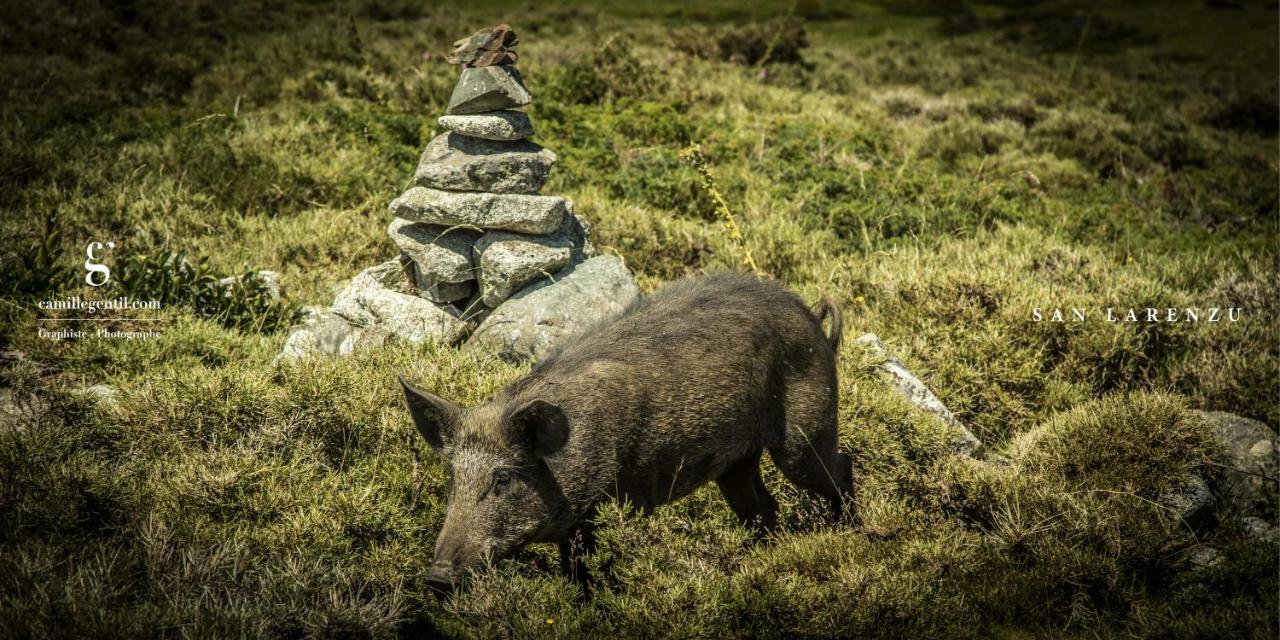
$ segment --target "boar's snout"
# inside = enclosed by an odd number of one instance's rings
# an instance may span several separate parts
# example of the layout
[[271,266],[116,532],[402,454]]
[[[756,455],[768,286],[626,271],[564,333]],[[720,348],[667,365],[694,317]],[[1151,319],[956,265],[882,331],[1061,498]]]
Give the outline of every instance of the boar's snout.
[[426,582],[427,586],[440,596],[448,594],[455,588],[459,575],[454,565],[451,563],[440,561],[436,561],[432,566],[426,578]]

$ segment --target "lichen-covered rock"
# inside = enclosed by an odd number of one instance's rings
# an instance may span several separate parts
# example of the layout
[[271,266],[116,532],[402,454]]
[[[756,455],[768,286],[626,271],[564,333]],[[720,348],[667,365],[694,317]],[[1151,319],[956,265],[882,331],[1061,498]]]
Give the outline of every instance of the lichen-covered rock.
[[495,141],[449,132],[438,136],[429,143],[422,154],[415,175],[416,184],[427,187],[457,191],[479,191],[507,194],[535,194],[542,188],[557,157],[553,152],[529,140],[507,141]]
[[446,110],[446,114],[470,114],[509,109],[526,105],[531,102],[531,97],[517,69],[511,65],[495,65],[480,67],[471,67],[463,69],[458,83],[455,87]]
[[388,233],[401,250],[412,262],[416,288],[427,298],[437,302],[450,302],[469,296],[474,287],[468,282],[475,279],[475,267],[473,259],[473,247],[481,233],[469,228],[448,227],[394,218],[388,227]]
[[898,392],[918,407],[936,415],[949,425],[955,428],[956,434],[951,443],[952,450],[963,455],[972,456],[982,445],[981,441],[963,425],[923,382],[907,369],[901,361],[889,352],[885,344],[874,334],[867,333],[855,340],[885,358],[880,368]]
[[560,227],[570,207],[566,198],[554,196],[443,191],[424,187],[412,187],[390,203],[389,209],[393,215],[413,221],[448,226],[464,225],[487,229],[499,229],[532,234],[550,233]]
[[1226,412],[1198,411],[1199,415],[1210,425],[1227,452],[1227,468],[1223,475],[1223,491],[1231,506],[1243,513],[1267,513],[1272,509],[1277,496],[1277,488],[1274,479],[1280,475],[1280,454],[1275,446],[1276,434],[1265,423]]
[[500,231],[487,233],[475,243],[475,249],[482,303],[491,308],[496,307],[516,291],[534,281],[546,277],[573,262],[579,262],[590,256],[592,250],[586,236],[586,225],[575,215],[569,213],[560,229],[550,235],[531,235]]
[[562,341],[595,324],[622,312],[639,297],[639,291],[630,273],[620,259],[614,256],[598,256],[561,270],[550,279],[521,290],[490,313],[479,326],[467,344],[468,348],[491,349],[507,360],[541,359]]
[[543,277],[550,277],[552,273],[568,265],[572,250],[568,244],[550,236],[536,236],[498,231],[486,234],[477,243],[475,248],[477,261],[480,266],[480,285],[483,304],[490,307],[497,307],[513,293],[527,284]]
[[1206,508],[1213,504],[1213,495],[1207,483],[1200,475],[1192,474],[1175,490],[1162,495],[1158,502],[1183,519],[1188,519],[1199,514]]
[[525,139],[534,136],[534,130],[528,115],[521,111],[503,110],[469,115],[443,115],[438,120],[441,126],[450,131],[472,137],[497,141],[511,141]]
[[402,340],[413,342],[431,341],[455,344],[465,336],[469,328],[466,322],[459,319],[452,308],[397,290],[404,284],[404,272],[399,259],[369,268],[357,275],[335,299],[331,311],[356,326],[375,329]]

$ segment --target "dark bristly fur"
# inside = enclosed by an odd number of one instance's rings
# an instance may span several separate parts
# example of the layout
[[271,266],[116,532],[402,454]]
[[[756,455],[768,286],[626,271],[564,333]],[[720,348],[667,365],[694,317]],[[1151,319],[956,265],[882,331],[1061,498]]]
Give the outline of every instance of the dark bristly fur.
[[[614,320],[586,332],[482,405],[467,410],[404,383],[411,414],[425,439],[448,459],[452,476],[448,511],[428,581],[444,591],[468,570],[507,556],[532,542],[560,542],[566,570],[575,570],[567,555],[572,537],[591,538],[585,527],[599,504],[622,498],[646,512],[687,495],[713,479],[743,524],[765,532],[776,526],[776,504],[760,478],[759,461],[765,449],[787,479],[840,507],[851,492],[851,459],[837,451],[835,347],[839,344],[842,321],[839,307],[824,299],[811,310],[783,286],[745,274],[720,274],[677,282],[637,303]],[[821,324],[829,319],[832,327],[824,334]]]

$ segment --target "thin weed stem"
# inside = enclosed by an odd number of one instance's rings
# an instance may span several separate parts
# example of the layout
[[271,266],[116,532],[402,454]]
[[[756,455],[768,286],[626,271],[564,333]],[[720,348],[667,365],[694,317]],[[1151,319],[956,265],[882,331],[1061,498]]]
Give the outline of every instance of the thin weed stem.
[[702,188],[715,203],[716,213],[725,223],[729,231],[729,237],[737,246],[741,252],[741,260],[750,270],[759,275],[764,273],[757,265],[751,253],[750,248],[746,245],[742,231],[736,217],[729,209],[710,172],[700,144],[695,143],[681,151],[680,157],[690,163],[700,175]]

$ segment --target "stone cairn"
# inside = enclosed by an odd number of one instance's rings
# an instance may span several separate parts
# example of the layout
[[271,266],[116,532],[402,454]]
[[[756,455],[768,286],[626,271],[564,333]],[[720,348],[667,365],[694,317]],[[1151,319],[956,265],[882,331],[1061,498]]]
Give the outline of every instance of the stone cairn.
[[329,309],[309,309],[302,325],[290,335],[280,358],[288,359],[317,354],[342,355],[392,337],[413,342],[433,341],[492,349],[510,361],[543,356],[564,338],[624,308],[638,297],[638,288],[620,258],[594,255],[587,224],[573,212],[572,202],[563,196],[539,195],[557,156],[529,139],[535,134],[529,115],[519,110],[532,100],[515,65],[517,37],[506,24],[480,31],[458,42],[447,60],[463,68],[440,124],[445,131],[426,145],[411,187],[390,203],[389,235],[402,252],[399,258],[362,271],[340,292]]

